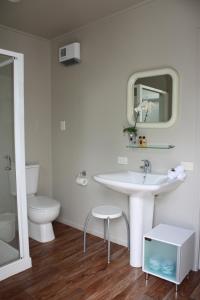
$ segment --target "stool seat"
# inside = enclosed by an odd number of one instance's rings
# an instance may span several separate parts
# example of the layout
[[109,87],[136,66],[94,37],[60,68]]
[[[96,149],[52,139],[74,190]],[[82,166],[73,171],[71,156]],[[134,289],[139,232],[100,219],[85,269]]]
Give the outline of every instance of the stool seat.
[[103,206],[99,206],[92,209],[92,215],[97,218],[104,219],[110,218],[111,219],[118,218],[122,216],[122,209],[121,209],[118,207],[105,205]]
[[88,223],[91,217],[100,218],[98,219],[103,219],[104,223],[104,241],[106,240],[106,236],[107,236],[108,244],[108,263],[110,263],[110,234],[109,230],[110,226],[110,220],[116,218],[123,217],[125,221],[127,229],[127,231],[128,249],[130,249],[130,232],[128,220],[125,213],[123,212],[121,208],[114,206],[107,205],[103,205],[91,209],[88,214],[85,221],[84,226],[84,254],[86,251],[86,238]]

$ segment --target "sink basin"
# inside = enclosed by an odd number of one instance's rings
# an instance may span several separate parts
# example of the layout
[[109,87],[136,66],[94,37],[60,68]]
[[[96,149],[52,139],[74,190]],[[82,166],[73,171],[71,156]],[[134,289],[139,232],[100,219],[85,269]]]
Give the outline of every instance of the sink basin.
[[174,179],[169,179],[167,175],[163,174],[157,174],[149,173],[145,174],[141,172],[129,171],[122,172],[116,172],[98,175],[94,176],[95,180],[100,183],[111,189],[127,195],[129,196],[130,229],[130,264],[134,267],[142,267],[142,255],[143,235],[152,229],[154,208],[154,201],[155,195],[166,192],[169,192],[177,187],[181,182],[181,181],[176,178]]
[[125,194],[130,195],[137,192],[151,192],[155,194],[159,194],[159,193],[168,191],[174,188],[178,185],[180,181],[176,179],[170,180],[167,175],[159,174],[148,173],[145,175],[144,173],[131,171],[123,171],[125,172],[120,172],[96,175],[94,178],[97,182],[101,183],[110,188],[114,190]]

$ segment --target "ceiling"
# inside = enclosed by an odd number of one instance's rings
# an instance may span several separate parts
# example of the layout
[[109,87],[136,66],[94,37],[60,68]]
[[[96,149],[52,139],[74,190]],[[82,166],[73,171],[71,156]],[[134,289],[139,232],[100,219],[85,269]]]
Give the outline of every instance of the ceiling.
[[12,3],[7,0],[0,0],[0,24],[19,30],[40,36],[50,39],[95,21],[103,17],[105,17],[134,5],[144,2],[144,0],[22,0],[18,3]]

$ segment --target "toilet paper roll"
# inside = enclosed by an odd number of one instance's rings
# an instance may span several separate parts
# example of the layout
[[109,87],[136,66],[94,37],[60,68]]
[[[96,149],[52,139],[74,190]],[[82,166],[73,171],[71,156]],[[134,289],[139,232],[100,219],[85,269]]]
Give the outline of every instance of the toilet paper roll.
[[76,183],[80,185],[85,186],[88,184],[88,179],[85,177],[79,177],[79,175],[76,179]]

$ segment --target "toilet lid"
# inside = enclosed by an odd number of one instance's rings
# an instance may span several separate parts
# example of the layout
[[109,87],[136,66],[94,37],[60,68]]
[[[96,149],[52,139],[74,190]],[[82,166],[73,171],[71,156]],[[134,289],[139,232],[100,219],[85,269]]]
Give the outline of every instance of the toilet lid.
[[30,208],[37,209],[44,209],[55,208],[60,206],[60,204],[57,200],[49,198],[50,197],[42,196],[34,196],[30,198],[28,198],[28,205]]

